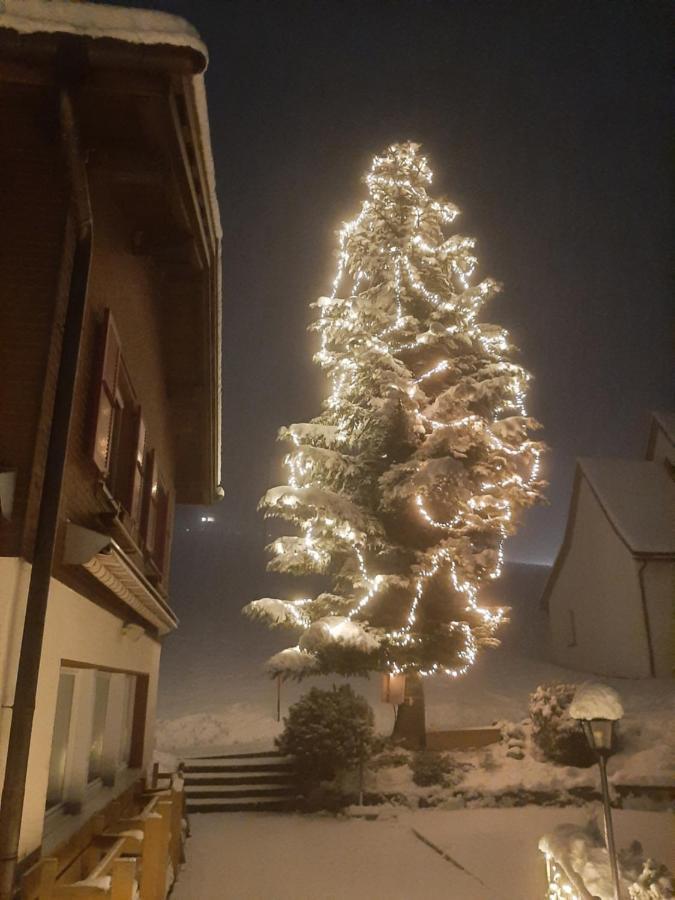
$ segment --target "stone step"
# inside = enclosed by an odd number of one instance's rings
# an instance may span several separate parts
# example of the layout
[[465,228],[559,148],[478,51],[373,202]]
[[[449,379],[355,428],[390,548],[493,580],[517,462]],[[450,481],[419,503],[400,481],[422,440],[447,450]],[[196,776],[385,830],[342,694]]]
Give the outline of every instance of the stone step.
[[270,751],[209,755],[187,758],[183,762],[190,763],[201,761],[229,760],[248,759],[265,759],[272,758],[291,762],[292,758],[287,756],[278,751],[270,750]]
[[283,785],[292,783],[294,779],[291,774],[284,774],[222,775],[209,773],[187,775],[184,780],[186,791],[196,786],[211,785],[235,785],[239,786],[248,785]]
[[188,806],[194,801],[200,801],[204,799],[210,799],[265,798],[282,798],[295,797],[296,791],[292,786],[284,787],[243,788],[221,789],[209,787],[185,793]]
[[295,802],[289,798],[263,799],[254,799],[247,801],[238,799],[226,800],[218,798],[192,801],[187,798],[186,810],[189,814],[196,813],[237,812],[275,812],[290,811],[295,808]]
[[293,763],[241,763],[227,764],[205,763],[201,764],[195,763],[186,763],[183,770],[185,774],[208,773],[234,773],[257,772],[263,773],[274,772],[291,772],[293,769]]

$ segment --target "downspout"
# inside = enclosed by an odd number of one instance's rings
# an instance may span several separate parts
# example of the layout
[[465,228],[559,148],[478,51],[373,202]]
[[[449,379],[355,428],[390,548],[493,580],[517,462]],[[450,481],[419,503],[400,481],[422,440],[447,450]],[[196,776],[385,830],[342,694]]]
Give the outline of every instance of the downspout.
[[638,579],[640,587],[641,602],[644,621],[649,661],[650,676],[655,678],[655,662],[649,615],[644,580],[644,571],[648,561],[644,559],[638,568]]
[[68,87],[62,87],[59,98],[61,138],[71,191],[71,213],[75,215],[76,241],[72,265],[44,477],[42,485],[32,564],[18,667],[0,812],[0,900],[11,900],[14,894],[19,842],[25,794],[28,763],[50,582],[73,402],[92,253],[93,225],[86,169],[81,152],[72,94]]

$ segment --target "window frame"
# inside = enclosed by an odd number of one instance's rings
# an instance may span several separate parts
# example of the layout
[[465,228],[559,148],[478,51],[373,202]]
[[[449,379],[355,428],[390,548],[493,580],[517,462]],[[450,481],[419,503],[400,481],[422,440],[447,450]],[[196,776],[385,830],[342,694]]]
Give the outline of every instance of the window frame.
[[[70,714],[65,751],[64,773],[59,800],[48,807],[45,792],[45,824],[59,815],[68,816],[77,815],[105,789],[114,788],[127,770],[140,770],[140,760],[133,760],[134,740],[144,743],[146,736],[147,692],[139,691],[139,682],[148,677],[145,673],[114,669],[62,660],[59,670],[59,681],[62,674],[72,675],[74,680],[70,706]],[[101,736],[102,747],[98,765],[100,770],[91,778],[91,755],[95,724],[96,682],[102,676],[108,681],[105,711]],[[128,751],[124,759],[120,728],[121,715],[126,717],[128,732],[125,736]],[[55,703],[48,771],[52,768],[53,741],[56,707]],[[140,738],[135,732],[137,722],[141,722],[142,734]],[[111,748],[115,755],[111,760]]]
[[95,385],[97,399],[94,415],[92,458],[99,471],[100,484],[106,496],[115,509],[122,526],[143,556],[146,566],[161,584],[168,583],[171,538],[175,502],[174,493],[160,469],[157,449],[149,441],[142,407],[138,402],[126,364],[118,332],[110,309],[106,308],[102,325],[99,359],[98,378]]

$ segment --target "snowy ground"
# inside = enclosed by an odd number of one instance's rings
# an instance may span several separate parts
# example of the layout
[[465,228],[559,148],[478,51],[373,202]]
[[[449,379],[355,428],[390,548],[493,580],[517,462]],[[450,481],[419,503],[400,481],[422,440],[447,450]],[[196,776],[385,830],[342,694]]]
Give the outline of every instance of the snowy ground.
[[[544,862],[537,848],[540,837],[562,822],[585,823],[589,809],[546,809],[528,807],[515,810],[492,809],[404,812],[393,818],[371,821],[327,817],[255,813],[192,815],[192,837],[188,845],[188,863],[181,871],[173,896],[177,900],[390,900],[538,900],[545,895]],[[627,846],[635,837],[641,841],[647,854],[668,863],[671,850],[672,821],[667,813],[616,811],[615,824],[619,846]],[[417,837],[414,830],[453,860],[449,861]]]

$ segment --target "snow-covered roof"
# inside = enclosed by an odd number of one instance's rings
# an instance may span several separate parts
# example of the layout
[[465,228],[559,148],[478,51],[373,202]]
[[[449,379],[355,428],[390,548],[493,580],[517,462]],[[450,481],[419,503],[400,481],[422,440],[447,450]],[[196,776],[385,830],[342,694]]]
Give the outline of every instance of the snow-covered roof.
[[675,555],[675,484],[662,464],[648,461],[623,459],[593,459],[580,459],[579,467],[612,525],[634,555]]
[[196,30],[185,19],[168,13],[144,9],[136,9],[67,0],[0,0],[0,27],[10,29],[22,34],[71,34],[94,38],[105,38],[134,44],[153,45],[166,45],[192,48],[208,59],[207,50]]

